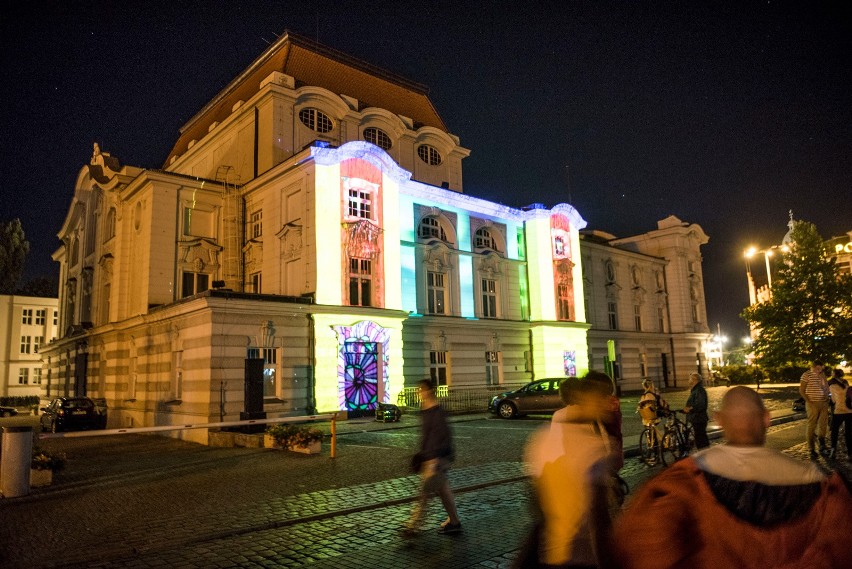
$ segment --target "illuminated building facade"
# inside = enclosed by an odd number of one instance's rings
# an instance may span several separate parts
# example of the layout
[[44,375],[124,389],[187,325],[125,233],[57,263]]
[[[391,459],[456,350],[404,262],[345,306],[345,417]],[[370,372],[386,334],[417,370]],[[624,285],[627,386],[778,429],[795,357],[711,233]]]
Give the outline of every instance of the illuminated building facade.
[[[579,233],[586,223],[570,204],[515,209],[462,194],[461,162],[469,153],[438,117],[423,87],[289,33],[276,42],[185,125],[162,170],[126,166],[96,145],[90,163],[81,169],[54,259],[60,264],[59,338],[42,352],[46,373],[43,395],[84,394],[108,399],[111,426],[167,425],[236,419],[242,410],[247,359],[263,361],[263,411],[271,416],[342,410],[365,414],[379,401],[395,402],[400,391],[427,376],[448,387],[495,385],[585,372],[588,362]],[[206,442],[205,431],[184,431],[185,437]]]

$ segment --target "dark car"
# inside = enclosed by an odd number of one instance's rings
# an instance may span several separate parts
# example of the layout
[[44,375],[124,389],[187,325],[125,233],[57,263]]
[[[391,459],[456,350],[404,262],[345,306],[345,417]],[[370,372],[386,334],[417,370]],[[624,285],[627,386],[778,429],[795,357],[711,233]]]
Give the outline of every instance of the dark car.
[[57,397],[48,406],[41,409],[42,413],[40,420],[41,430],[46,431],[56,432],[70,430],[100,429],[105,427],[104,417],[99,411],[94,401],[87,397]]
[[17,409],[13,407],[0,406],[0,417],[9,417],[17,415]]
[[516,390],[502,393],[493,397],[489,403],[488,410],[492,413],[497,413],[501,418],[509,419],[521,415],[532,413],[551,413],[565,406],[560,398],[558,389],[561,382],[564,378],[549,378],[532,382]]

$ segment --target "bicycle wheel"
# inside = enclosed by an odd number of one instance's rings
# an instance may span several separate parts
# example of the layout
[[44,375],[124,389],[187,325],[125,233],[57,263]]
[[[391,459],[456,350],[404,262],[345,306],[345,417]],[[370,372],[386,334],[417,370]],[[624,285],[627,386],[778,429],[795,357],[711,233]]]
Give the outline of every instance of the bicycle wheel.
[[679,435],[679,454],[678,458],[685,458],[695,446],[695,441],[694,432],[690,424],[686,424],[681,427]]
[[680,447],[677,435],[674,431],[668,430],[664,433],[661,445],[661,454],[663,465],[669,465],[674,464],[679,457],[678,454]]
[[657,432],[652,426],[644,430],[640,436],[639,441],[640,458],[646,465],[651,466],[657,465],[660,459],[659,452],[659,446],[657,443]]

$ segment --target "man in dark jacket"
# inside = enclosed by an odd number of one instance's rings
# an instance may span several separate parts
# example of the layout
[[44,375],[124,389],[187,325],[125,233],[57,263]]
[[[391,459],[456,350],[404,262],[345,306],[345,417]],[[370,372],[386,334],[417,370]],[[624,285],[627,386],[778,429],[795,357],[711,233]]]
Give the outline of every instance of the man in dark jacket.
[[412,463],[421,475],[421,484],[419,498],[410,518],[403,530],[405,537],[412,537],[417,533],[426,513],[430,497],[437,493],[449,517],[437,528],[440,534],[455,534],[461,532],[461,523],[456,509],[454,497],[446,475],[454,454],[450,429],[444,412],[438,404],[434,386],[430,379],[420,380],[419,389],[421,401],[421,434],[420,449]]
[[769,414],[758,394],[748,387],[736,386],[726,393],[715,419],[723,429],[727,444],[714,446],[678,462],[647,482],[616,523],[611,546],[622,569],[663,569],[679,567],[694,569],[753,569],[771,567],[826,569],[849,565],[848,535],[852,534],[852,498],[847,485],[836,472],[828,477],[812,463],[799,460],[765,446],[766,430],[770,423]]
[[683,411],[686,415],[687,421],[692,425],[695,436],[696,445],[699,450],[709,446],[709,441],[706,430],[709,420],[708,411],[708,397],[704,387],[702,377],[697,373],[692,373],[689,377],[689,383],[691,387],[691,391]]

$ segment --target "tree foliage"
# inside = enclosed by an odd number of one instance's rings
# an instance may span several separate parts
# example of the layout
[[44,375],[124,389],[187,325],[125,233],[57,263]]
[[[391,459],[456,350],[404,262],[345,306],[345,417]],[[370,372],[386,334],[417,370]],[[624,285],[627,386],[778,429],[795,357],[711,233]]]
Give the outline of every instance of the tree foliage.
[[770,301],[748,307],[741,316],[759,331],[752,345],[760,365],[775,367],[807,364],[817,359],[832,363],[852,357],[852,276],[840,274],[839,269],[813,224],[798,220],[792,229],[788,252],[784,253],[773,278]]
[[29,252],[30,246],[26,238],[19,219],[15,219],[10,222],[0,222],[0,294],[14,294],[18,283],[23,273],[26,257]]

